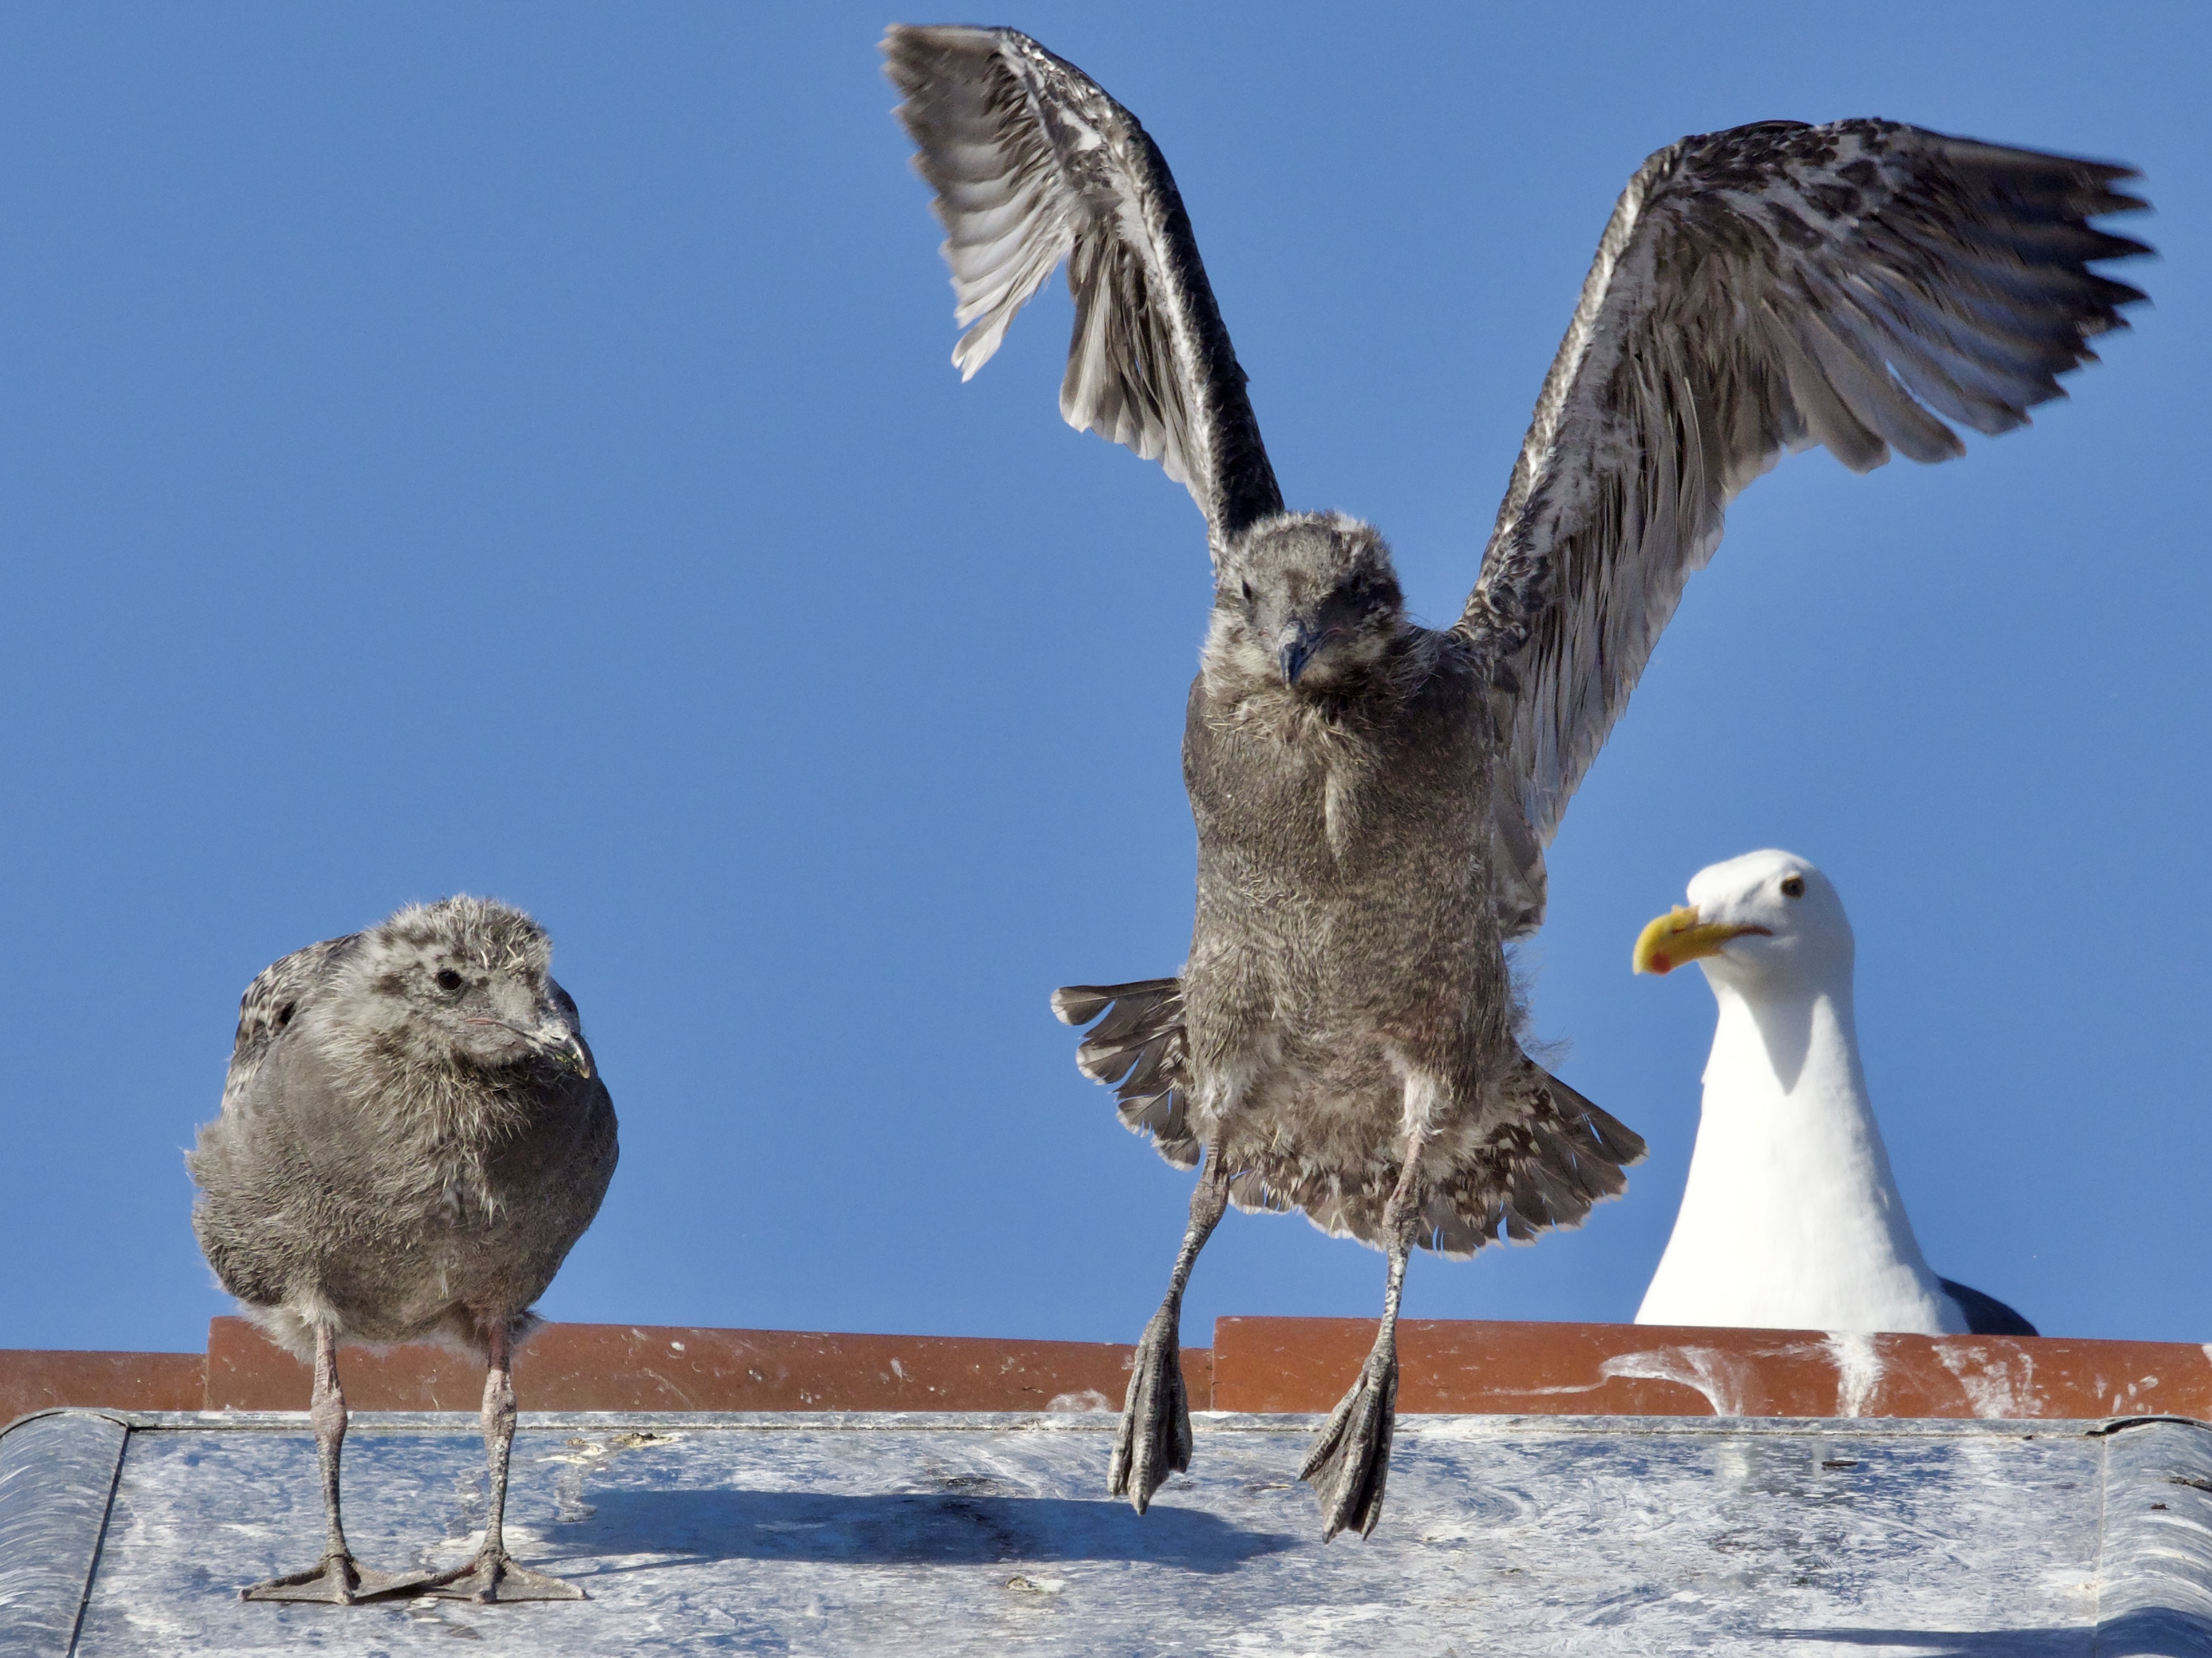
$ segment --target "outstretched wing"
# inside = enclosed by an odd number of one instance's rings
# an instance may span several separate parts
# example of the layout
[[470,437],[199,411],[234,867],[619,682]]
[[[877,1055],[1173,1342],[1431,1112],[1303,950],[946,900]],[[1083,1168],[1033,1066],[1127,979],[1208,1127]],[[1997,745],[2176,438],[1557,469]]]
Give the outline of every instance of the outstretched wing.
[[1188,488],[1206,518],[1216,558],[1226,540],[1283,503],[1179,194],[1162,154],[1135,118],[1079,70],[1012,28],[893,26],[882,41],[889,76],[905,98],[896,112],[917,147],[916,168],[933,188],[957,299],[956,321],[969,326],[952,355],[965,380],[993,356],[1014,315],[1064,259],[1077,313],[1060,404],[1065,419],[1155,460]]
[[1954,458],[1964,446],[1939,414],[1991,434],[2026,423],[2030,407],[2063,394],[2056,377],[2095,358],[2087,339],[2125,324],[2116,308],[2144,296],[2088,269],[2090,261],[2148,252],[2142,244],[2090,228],[2088,218],[2144,205],[2113,188],[2131,169],[1963,140],[1878,119],[1815,126],[1776,121],[1683,140],[1650,158],[1620,199],[1545,386],[1460,628],[1489,662],[1507,750],[1497,793],[1523,821],[1500,823],[1501,858],[1519,870],[1540,920],[1541,850],[1632,689],[1689,576],[1717,548],[1728,501],[1787,451],[1822,443],[1854,471],[1881,465],[1892,446],[1923,463]]
[[334,963],[355,947],[358,934],[316,943],[285,956],[258,974],[241,997],[240,1018],[224,1092],[225,1109],[252,1079],[276,1036],[291,1023],[301,1004],[326,980]]

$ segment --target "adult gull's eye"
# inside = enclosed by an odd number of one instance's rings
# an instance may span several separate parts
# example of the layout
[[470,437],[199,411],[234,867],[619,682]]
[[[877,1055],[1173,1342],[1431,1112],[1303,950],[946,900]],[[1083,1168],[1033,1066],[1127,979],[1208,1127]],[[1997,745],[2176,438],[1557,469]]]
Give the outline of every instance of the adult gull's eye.
[[1779,889],[1785,896],[1794,899],[1802,897],[1806,889],[1802,876],[1793,875],[1784,879]]

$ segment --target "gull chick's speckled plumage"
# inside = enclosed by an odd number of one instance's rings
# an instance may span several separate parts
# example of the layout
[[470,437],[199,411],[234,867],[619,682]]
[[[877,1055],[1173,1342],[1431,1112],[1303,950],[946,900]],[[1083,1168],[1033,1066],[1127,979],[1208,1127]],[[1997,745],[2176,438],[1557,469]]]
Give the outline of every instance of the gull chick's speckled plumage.
[[[568,1598],[575,1591],[515,1566],[503,1557],[497,1519],[514,1412],[507,1355],[535,1321],[530,1309],[595,1215],[617,1163],[617,1120],[568,995],[550,975],[550,940],[530,916],[496,902],[462,896],[403,909],[371,931],[305,947],[266,969],[246,992],[220,1117],[203,1127],[188,1165],[201,1190],[193,1226],[219,1280],[279,1343],[316,1363],[316,1421],[324,1458],[330,1545],[317,1570],[255,1587],[252,1598],[350,1600],[378,1593],[462,1590],[478,1598]],[[497,1490],[484,1552],[465,1573],[392,1579],[356,1568],[344,1547],[337,1502],[337,1447],[345,1419],[335,1363],[337,1343],[434,1339],[478,1354],[489,1365],[485,1418]]]
[[1376,1349],[1307,1460],[1328,1531],[1372,1528],[1382,1502],[1396,1376],[1395,1325],[1407,1254],[1416,1242],[1451,1254],[1580,1221],[1642,1151],[1640,1141],[1524,1054],[1505,945],[1541,923],[1547,847],[1692,573],[1717,546],[1728,501],[1785,452],[1820,444],[1858,471],[1899,451],[1926,462],[1963,452],[1944,416],[1989,434],[2021,424],[2140,295],[2089,265],[2145,249],[2087,221],[2142,205],[2114,188],[2127,168],[1966,141],[1888,121],[1766,122],[1672,143],[1634,173],[1605,231],[1460,618],[1441,631],[1408,619],[1380,535],[1343,514],[1286,512],[1185,210],[1164,156],[1137,120],[1081,71],[1013,29],[898,26],[884,40],[889,73],[947,239],[964,377],[992,356],[1013,315],[1064,261],[1076,313],[1060,405],[1066,420],[1160,461],[1204,513],[1215,578],[1212,623],[1186,722],[1183,764],[1200,840],[1196,924],[1181,977],[1061,990],[1054,1011],[1091,1030],[1079,1058],[1173,1163],[1201,1170],[1168,1294],[1138,1351],[1109,1483],[1139,1507],[1191,1452],[1175,1328],[1191,1266],[1226,1206],[1290,1209],[1388,1251],[1391,1270]]

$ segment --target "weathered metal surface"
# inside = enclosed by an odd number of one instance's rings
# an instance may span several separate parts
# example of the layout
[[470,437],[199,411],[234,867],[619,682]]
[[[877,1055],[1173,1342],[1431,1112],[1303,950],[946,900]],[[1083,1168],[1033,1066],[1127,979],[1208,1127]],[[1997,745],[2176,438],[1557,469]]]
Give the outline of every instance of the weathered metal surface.
[[15,1423],[0,1439],[0,1658],[62,1658],[70,1651],[93,1571],[112,1492],[130,1431],[122,1423],[87,1412],[36,1416]]
[[[529,1654],[725,1652],[940,1655],[1405,1654],[1948,1653],[2049,1658],[2212,1652],[2212,1433],[2169,1420],[2103,1431],[2092,1424],[1411,1417],[1401,1421],[1384,1522],[1370,1542],[1319,1542],[1310,1496],[1293,1478],[1312,1418],[1201,1416],[1193,1474],[1172,1480],[1144,1518],[1103,1497],[1109,1415],[700,1415],[525,1417],[508,1540],[523,1559],[582,1583],[588,1602],[501,1607],[427,1602],[347,1609],[240,1603],[238,1585],[310,1562],[319,1535],[311,1439],[301,1418],[212,1414],[144,1418],[129,1441],[76,1651],[84,1655],[447,1652],[456,1637]],[[348,1528],[364,1562],[389,1569],[459,1559],[481,1515],[481,1450],[465,1418],[365,1416],[347,1440]]]
[[2100,1576],[2100,1623],[2096,1658],[2135,1658],[2135,1655],[2212,1655],[2212,1433],[2162,1422],[2124,1429],[2108,1436]]
[[[1133,1348],[1119,1344],[555,1323],[539,1328],[520,1354],[514,1380],[525,1410],[855,1410],[1036,1411],[1121,1403]],[[481,1363],[431,1345],[402,1345],[381,1351],[347,1347],[340,1359],[346,1395],[359,1408],[379,1411],[476,1409],[484,1380]],[[309,1368],[271,1343],[246,1319],[223,1316],[210,1322],[204,1407],[253,1411],[305,1409],[312,1389]],[[1211,1402],[1210,1354],[1202,1348],[1184,1350],[1184,1372],[1194,1406]]]
[[[2212,1419],[2212,1349],[2196,1344],[1974,1336],[1941,1337],[1702,1327],[1468,1321],[1409,1321],[1400,1323],[1401,1412],[1723,1416],[2082,1419],[2151,1413]],[[1213,1353],[1214,1406],[1240,1412],[1328,1410],[1355,1376],[1375,1338],[1373,1320],[1230,1317],[1216,1321]]]

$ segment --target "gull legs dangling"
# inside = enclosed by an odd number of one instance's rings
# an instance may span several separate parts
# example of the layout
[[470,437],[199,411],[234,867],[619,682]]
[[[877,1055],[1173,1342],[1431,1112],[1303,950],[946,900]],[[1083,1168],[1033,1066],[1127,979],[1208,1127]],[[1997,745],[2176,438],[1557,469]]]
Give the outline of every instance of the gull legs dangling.
[[1321,1429],[1301,1468],[1299,1478],[1313,1485],[1322,1507],[1325,1540],[1348,1528],[1364,1537],[1371,1533],[1382,1511],[1394,1430],[1398,1373],[1395,1332],[1405,1272],[1419,1212],[1418,1169],[1425,1139],[1417,1132],[1409,1137],[1404,1169],[1384,1212],[1389,1266],[1384,1311],[1375,1344],[1352,1388]]
[[1195,1260],[1226,1208],[1229,1178],[1222,1159],[1222,1141],[1218,1136],[1209,1148],[1190,1203],[1189,1221],[1163,1303],[1148,1325],[1133,1357],[1132,1375],[1110,1460],[1109,1493],[1129,1497],[1138,1514],[1145,1512],[1154,1492],[1171,1473],[1188,1469],[1192,1450],[1192,1432],[1180,1359],[1179,1326],[1182,1299]]

